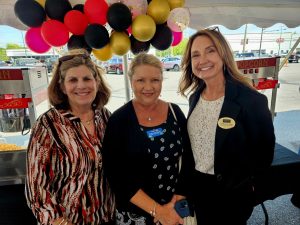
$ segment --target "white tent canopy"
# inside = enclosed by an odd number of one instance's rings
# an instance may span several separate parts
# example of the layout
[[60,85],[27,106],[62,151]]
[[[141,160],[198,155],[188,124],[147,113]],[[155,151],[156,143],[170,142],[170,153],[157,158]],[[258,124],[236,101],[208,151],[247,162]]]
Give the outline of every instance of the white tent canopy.
[[[228,28],[235,29],[245,24],[254,24],[260,27],[269,27],[277,23],[284,23],[287,27],[292,28],[300,25],[300,0],[186,0],[185,6],[190,9],[191,17],[190,28],[198,29],[217,24],[223,25]],[[0,24],[7,25],[24,30],[28,29],[16,17],[14,13],[14,5],[17,0],[0,0]],[[69,0],[73,4],[85,2],[84,0]]]
[[300,25],[300,0],[186,0],[186,6],[190,9],[191,17],[190,28],[198,29],[217,24],[219,24],[231,29],[236,29],[245,24],[255,24],[256,26],[265,28],[281,22],[290,28],[296,27]]

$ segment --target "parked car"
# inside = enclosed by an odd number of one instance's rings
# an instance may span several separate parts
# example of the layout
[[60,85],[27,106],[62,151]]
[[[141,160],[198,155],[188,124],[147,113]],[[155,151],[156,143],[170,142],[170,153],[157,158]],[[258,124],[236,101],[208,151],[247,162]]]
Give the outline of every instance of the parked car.
[[15,65],[18,66],[33,66],[39,63],[39,60],[38,60],[34,58],[18,58],[16,59],[15,60]]
[[47,58],[45,61],[46,66],[47,68],[47,72],[50,73],[52,72],[53,66],[55,62],[56,64],[58,57],[49,57],[51,58]]
[[8,64],[6,62],[2,61],[0,61],[0,66],[7,66]]
[[299,56],[298,55],[293,53],[293,54],[290,55],[288,59],[289,63],[295,62],[298,63],[299,61]]
[[167,57],[169,58],[165,58],[161,60],[163,65],[164,70],[168,71],[170,70],[179,71],[180,69],[181,62],[181,58],[177,57]]
[[255,57],[255,54],[252,52],[247,52],[245,53],[236,53],[235,58],[242,58]]
[[113,58],[109,60],[105,63],[102,65],[105,67],[106,73],[114,73],[119,74],[117,75],[123,74],[123,62],[122,58],[114,57]]

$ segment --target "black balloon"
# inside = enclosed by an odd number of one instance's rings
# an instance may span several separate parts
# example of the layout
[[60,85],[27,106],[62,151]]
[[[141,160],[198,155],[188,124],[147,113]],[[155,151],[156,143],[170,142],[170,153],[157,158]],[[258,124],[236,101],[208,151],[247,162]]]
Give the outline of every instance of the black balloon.
[[28,1],[22,0],[24,1],[17,1],[14,6],[14,10],[15,14],[21,22],[27,26],[32,27],[40,27],[45,20],[46,19],[46,15],[45,11],[41,5],[38,2],[34,1]]
[[73,10],[77,10],[83,13],[84,13],[84,5],[82,4],[77,4],[73,6]]
[[92,50],[92,49],[86,42],[84,36],[82,35],[72,35],[69,40],[67,44],[68,50],[79,48],[81,48],[86,49],[90,54]]
[[86,43],[92,48],[99,49],[103,47],[109,43],[109,34],[106,28],[103,26],[99,24],[91,24],[86,28],[84,36]]
[[132,16],[130,10],[127,6],[122,3],[114,3],[108,8],[107,17],[107,21],[108,23],[111,27],[112,28],[117,31],[123,31],[125,30],[131,25],[132,21]]
[[135,39],[133,35],[130,36],[131,46],[131,52],[136,55],[137,54],[141,52],[148,52],[150,47],[150,41],[146,42],[142,42],[137,40],[138,39]]
[[150,41],[152,46],[157,49],[162,51],[168,49],[171,45],[173,41],[173,35],[171,30],[168,26],[164,25],[159,25],[157,26],[156,27],[156,31],[154,36]]
[[64,21],[64,17],[67,12],[73,9],[69,1],[67,0],[46,0],[45,6],[45,10],[49,18],[61,21],[62,22]]

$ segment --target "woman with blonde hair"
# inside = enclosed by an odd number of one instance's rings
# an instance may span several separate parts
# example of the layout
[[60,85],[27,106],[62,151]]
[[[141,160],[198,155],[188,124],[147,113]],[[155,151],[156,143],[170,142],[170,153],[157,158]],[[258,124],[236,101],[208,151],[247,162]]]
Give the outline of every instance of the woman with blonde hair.
[[215,225],[220,224],[245,225],[253,210],[255,198],[254,194],[255,186],[254,177],[258,174],[269,168],[272,162],[274,152],[275,138],[273,124],[266,97],[258,92],[251,86],[246,78],[242,76],[238,69],[229,45],[224,37],[218,30],[218,28],[200,30],[190,37],[183,57],[182,64],[183,73],[180,81],[179,92],[185,96],[191,94],[189,98],[189,108],[187,128],[192,148],[193,160],[187,160],[187,163],[183,163],[182,168],[189,170],[192,175],[191,182],[191,195],[195,205],[195,209],[198,225]]
[[128,74],[134,96],[133,100],[130,101],[113,113],[109,120],[105,134],[104,143],[104,168],[113,190],[116,196],[116,202],[117,214],[116,218],[117,224],[121,225],[140,224],[138,225],[153,224],[153,222],[159,222],[164,225],[175,225],[182,224],[183,220],[177,213],[174,208],[176,200],[177,187],[179,180],[179,160],[184,151],[189,147],[186,129],[186,120],[184,115],[177,105],[163,101],[160,97],[163,79],[163,72],[162,65],[159,59],[150,54],[141,53],[132,60]]
[[84,49],[75,49],[60,58],[53,72],[53,77],[48,88],[49,101],[53,107],[38,118],[32,130],[27,155],[27,165],[26,196],[28,204],[40,224],[65,225],[94,225],[112,223],[114,216],[114,198],[103,171],[102,164],[102,143],[106,126],[110,113],[104,106],[109,101],[110,91],[104,80],[100,69],[92,61],[89,54]]

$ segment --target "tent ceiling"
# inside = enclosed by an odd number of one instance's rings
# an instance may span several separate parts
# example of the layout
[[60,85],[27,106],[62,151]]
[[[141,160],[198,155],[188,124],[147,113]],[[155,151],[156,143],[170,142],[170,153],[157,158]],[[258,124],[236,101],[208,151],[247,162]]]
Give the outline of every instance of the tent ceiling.
[[[202,28],[216,24],[220,24],[226,26],[227,28],[234,29],[238,28],[244,24],[251,23],[261,27],[269,27],[277,23],[282,23],[291,28],[293,27],[300,26],[300,0],[186,0],[185,6],[189,8],[191,15],[190,27],[196,29]],[[17,0],[0,0],[0,24],[8,25],[19,29],[26,30],[27,28],[16,17],[14,13],[14,5]],[[83,0],[69,0],[72,4],[85,2]]]
[[277,23],[282,23],[291,28],[294,27],[300,26],[300,0],[186,0],[186,6],[190,9],[191,17],[190,27],[197,29],[217,24],[221,24],[230,29],[236,29],[243,25],[252,23],[259,27],[269,27]]

